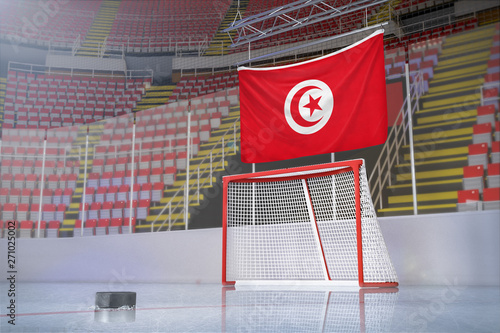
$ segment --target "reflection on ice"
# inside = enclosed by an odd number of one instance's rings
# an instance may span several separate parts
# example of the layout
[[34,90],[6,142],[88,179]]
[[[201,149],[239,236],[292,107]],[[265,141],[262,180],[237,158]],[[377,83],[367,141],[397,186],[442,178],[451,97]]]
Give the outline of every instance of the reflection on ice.
[[305,331],[318,332],[358,332],[373,331],[382,332],[390,330],[395,307],[398,297],[398,288],[374,289],[361,289],[357,291],[337,291],[301,288],[286,290],[280,288],[264,287],[257,289],[223,288],[223,310],[222,319],[223,331],[231,332],[240,331],[269,332],[301,332]]
[[136,312],[135,307],[131,309],[103,309],[95,310],[94,315],[94,321],[102,323],[127,323],[134,322],[136,317]]

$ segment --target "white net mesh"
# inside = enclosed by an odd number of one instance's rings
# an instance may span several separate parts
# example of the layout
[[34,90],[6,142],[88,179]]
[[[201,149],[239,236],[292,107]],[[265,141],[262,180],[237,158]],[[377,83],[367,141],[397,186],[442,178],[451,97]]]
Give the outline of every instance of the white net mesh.
[[361,212],[362,230],[363,256],[363,264],[364,282],[397,281],[397,275],[391,261],[377,220],[375,211],[369,190],[365,167],[363,165],[360,169]]
[[[348,167],[330,167],[326,169],[319,169],[309,172],[290,173],[279,175],[228,182],[226,221],[227,227],[226,260],[226,281],[253,280],[311,280],[358,281],[359,274],[357,234],[356,229],[355,179],[353,170]],[[363,164],[359,169],[360,186],[363,269],[364,282],[397,282],[397,276],[389,257],[376,217],[368,188],[365,168]]]
[[228,267],[228,277],[232,278],[256,280],[279,280],[323,279],[321,256],[315,243],[314,233],[309,221],[309,216],[301,180],[290,180],[290,181],[262,183],[230,183],[228,191],[233,200],[228,201],[228,237],[232,244],[228,249],[227,254],[231,263]]
[[349,171],[330,176],[316,177],[307,180],[314,210],[328,266],[330,277],[334,280],[358,280],[358,274],[356,236],[354,183],[353,171]]

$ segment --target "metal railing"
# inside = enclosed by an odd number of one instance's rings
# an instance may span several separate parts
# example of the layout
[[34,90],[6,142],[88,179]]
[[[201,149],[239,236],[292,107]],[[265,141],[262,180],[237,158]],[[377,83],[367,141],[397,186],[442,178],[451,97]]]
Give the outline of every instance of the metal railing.
[[219,14],[219,12],[211,12],[196,14],[183,14],[185,15],[179,14],[175,15],[155,14],[153,10],[153,13],[148,15],[144,14],[134,14],[118,13],[114,16],[116,20],[132,21],[181,21],[196,20],[205,19],[209,20]]
[[[74,56],[75,56],[78,50],[81,46],[81,35],[78,35],[72,47],[72,50],[71,55]],[[51,50],[51,49],[49,46],[49,54]]]
[[190,56],[195,51],[200,57],[208,47],[209,43],[209,37],[205,35],[203,36],[173,36],[151,37],[140,37],[118,36],[113,36],[108,39],[106,45],[106,49],[111,51],[122,50],[132,53],[172,52],[180,58],[185,52],[189,52]]
[[[188,180],[177,190],[169,201],[151,223],[151,232],[155,232],[155,224],[164,213],[168,211],[168,218],[162,221],[161,225],[156,230],[160,231],[167,223],[169,232],[180,219],[184,219],[189,212],[189,206],[194,196],[199,204],[200,201],[201,189],[207,185],[213,186],[213,171],[225,166],[226,152],[228,148],[236,154],[237,148],[237,141],[236,134],[240,118],[238,117],[215,144],[213,148],[205,158],[199,162],[199,166],[192,171],[196,176],[196,180],[192,185],[188,184]],[[229,145],[225,138],[226,135],[231,134],[232,131],[233,136],[231,141],[233,145]],[[172,212],[180,208],[181,209],[179,214],[172,218]],[[186,192],[188,200],[178,200],[177,198],[182,195],[186,199]],[[195,189],[195,195],[189,195],[192,189]],[[215,163],[215,159],[220,157],[219,161]],[[187,223],[184,228],[188,229]],[[202,169],[203,164],[207,165]],[[220,153],[215,152],[220,149]],[[189,169],[185,172],[191,172]],[[206,179],[201,180],[204,176]],[[205,177],[208,174],[208,178]]]
[[[82,150],[80,146],[65,146],[54,144],[47,143],[46,149],[50,149],[54,148],[59,149],[65,149],[65,153],[63,156],[59,155],[44,154],[47,161],[61,161],[65,162],[70,159],[74,160],[76,158],[80,161],[80,155]],[[21,148],[30,149],[35,149],[38,151],[45,148],[44,146],[36,145],[10,145],[8,141],[7,144],[3,143],[3,147]],[[0,153],[0,161],[3,157],[7,157],[10,159],[25,159],[27,154],[21,154],[15,153],[11,154],[5,153]],[[2,138],[0,136],[0,143],[2,142]]]
[[[383,147],[369,178],[369,182],[372,198],[374,205],[378,205],[379,209],[383,208],[383,190],[388,186],[392,185],[392,170],[395,165],[399,164],[400,157],[399,153],[401,147],[408,144],[411,127],[409,119],[413,114],[419,110],[419,100],[424,92],[424,80],[421,72],[414,72],[413,75],[414,80],[399,112],[388,134],[387,139]],[[409,105],[412,113],[409,113]]]
[[32,74],[57,75],[68,75],[76,77],[108,78],[111,79],[153,79],[153,69],[117,71],[109,71],[104,74],[102,70],[82,69],[75,67],[68,68],[66,67],[62,68],[45,66],[43,65],[24,63],[10,61],[8,64],[8,71],[17,71]]
[[[169,153],[181,151],[186,151],[187,145],[172,145],[175,141],[183,138],[176,138],[174,139],[166,139],[168,140],[161,139],[149,141],[140,141],[136,142],[135,146],[139,150],[135,152],[135,156],[140,159],[144,154],[149,155],[157,153]],[[131,152],[127,151],[118,151],[101,153],[97,152],[98,148],[116,147],[122,144],[131,144],[133,140],[129,139],[130,140],[121,140],[120,144],[111,143],[107,144],[100,144],[94,145],[94,149],[93,158],[100,158],[104,157],[109,158],[117,158],[123,156],[129,156]],[[169,146],[161,148],[143,148],[144,144],[149,143],[153,143],[155,142],[169,142]],[[190,153],[189,159],[194,157],[194,153]]]
[[[17,158],[29,160],[31,156],[33,160],[41,161],[41,170],[38,170],[36,166],[33,168],[33,172],[37,177],[36,183],[38,181],[40,191],[38,197],[34,196],[29,200],[35,203],[35,197],[38,201],[38,205],[37,215],[32,215],[32,220],[35,220],[35,231],[34,238],[41,238],[41,221],[43,220],[42,211],[42,206],[47,203],[44,199],[46,197],[50,197],[53,195],[44,195],[45,190],[51,190],[50,185],[45,187],[45,183],[49,181],[49,174],[45,174],[45,167],[47,166],[47,162],[53,160],[57,162],[62,161],[65,166],[68,159],[81,161],[82,148],[78,146],[71,146],[71,150],[68,151],[69,146],[57,145],[47,143],[47,138],[43,139],[43,146],[35,146],[31,145],[27,146],[19,145],[10,145],[8,141],[6,144],[1,136],[0,138],[0,162],[4,159],[13,159]],[[41,150],[41,154],[29,156],[25,154],[20,155],[15,153],[13,154],[7,154],[2,151],[7,147],[32,149]],[[65,149],[64,156],[47,154],[48,149],[54,149]],[[58,169],[57,174],[64,174],[64,170]],[[35,211],[31,211],[31,214],[35,213]]]
[[397,16],[397,15],[393,7],[389,1],[386,6],[382,5],[380,11],[371,15],[370,16],[366,8],[365,19],[366,19],[365,23],[365,26],[367,26],[379,24],[383,22],[390,21],[395,17]]
[[[453,14],[442,15],[442,16],[430,18],[427,20],[411,24],[405,25],[400,24],[402,32],[402,37],[406,35],[410,35],[415,33],[422,32],[445,26],[454,24],[461,21],[473,19],[477,17],[476,13],[472,13],[464,16],[461,16],[458,18]],[[400,20],[399,16],[395,19],[399,22]]]

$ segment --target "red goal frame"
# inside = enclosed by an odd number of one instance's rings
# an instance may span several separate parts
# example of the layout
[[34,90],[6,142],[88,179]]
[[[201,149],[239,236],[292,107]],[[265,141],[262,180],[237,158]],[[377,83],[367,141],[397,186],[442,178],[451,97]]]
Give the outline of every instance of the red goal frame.
[[[223,177],[223,203],[222,266],[222,284],[226,286],[234,285],[237,281],[229,281],[226,279],[227,249],[227,213],[228,185],[230,182],[247,183],[253,183],[273,181],[279,179],[268,176],[276,176],[293,173],[313,171],[318,169],[337,168],[336,170],[316,173],[313,176],[326,176],[348,171],[352,170],[354,177],[354,183],[356,230],[358,277],[359,287],[398,287],[398,282],[365,282],[363,272],[363,256],[362,245],[361,222],[361,204],[360,177],[359,168],[364,164],[364,160],[360,159],[352,160],[300,167],[252,173],[233,175]],[[288,177],[279,177],[280,180],[307,179],[306,175],[293,175]],[[323,258],[323,260],[327,265],[322,243],[320,241]],[[316,219],[314,221],[317,230],[318,226]],[[257,177],[267,177],[262,179],[254,179]],[[329,274],[328,279],[333,282]]]

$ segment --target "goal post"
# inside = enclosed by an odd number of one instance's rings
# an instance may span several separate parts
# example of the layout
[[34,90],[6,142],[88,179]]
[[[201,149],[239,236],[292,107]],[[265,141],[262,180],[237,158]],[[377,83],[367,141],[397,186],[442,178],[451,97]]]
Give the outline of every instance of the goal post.
[[377,219],[369,191],[364,160],[359,159],[311,166],[227,176],[223,178],[224,197],[223,202],[223,246],[222,281],[224,285],[241,284],[326,284],[367,287],[394,287],[398,285],[397,276],[389,256]]

